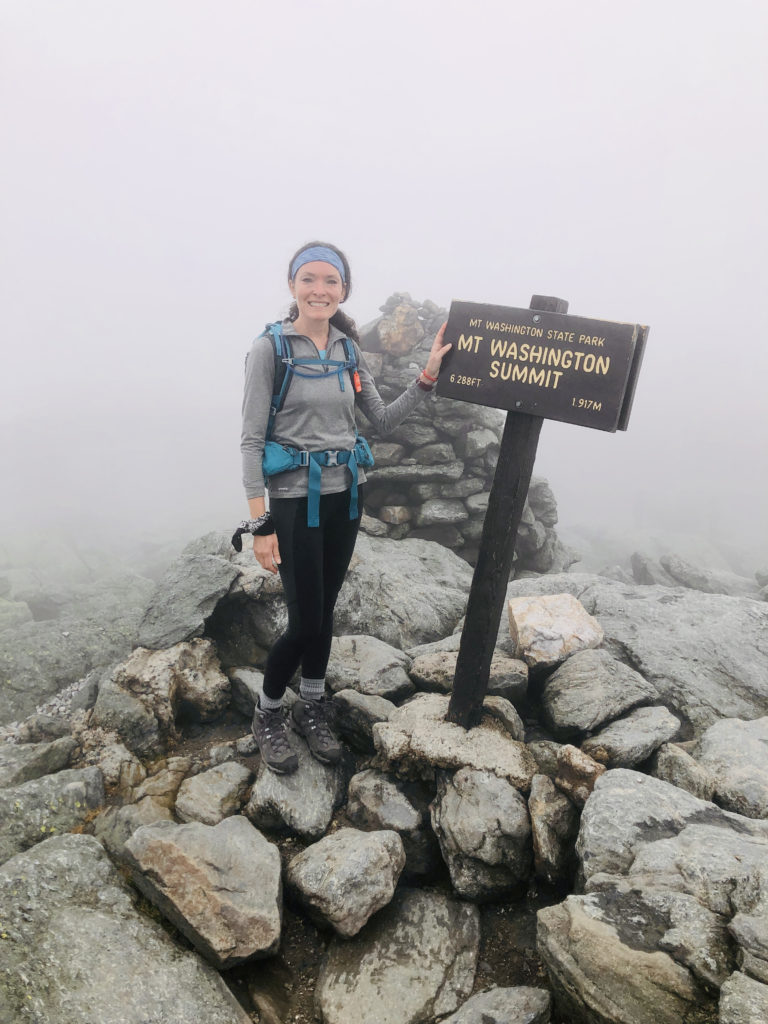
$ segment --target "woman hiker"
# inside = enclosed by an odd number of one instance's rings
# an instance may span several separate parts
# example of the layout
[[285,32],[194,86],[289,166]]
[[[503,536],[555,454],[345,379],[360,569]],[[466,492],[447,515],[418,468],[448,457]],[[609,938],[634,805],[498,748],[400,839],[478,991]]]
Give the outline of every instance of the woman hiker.
[[[305,738],[312,754],[323,763],[334,764],[341,756],[340,744],[329,726],[324,680],[331,647],[334,607],[352,556],[363,507],[364,466],[373,464],[369,449],[356,433],[355,410],[357,405],[381,435],[395,429],[433,388],[444,356],[451,346],[443,344],[444,324],[435,339],[424,369],[395,401],[386,406],[361,355],[355,323],[339,309],[352,290],[348,260],[336,246],[314,241],[298,250],[288,267],[288,283],[293,300],[287,319],[271,326],[255,340],[246,360],[241,447],[245,487],[251,519],[243,522],[232,541],[239,546],[241,533],[252,533],[255,558],[268,571],[281,574],[288,614],[288,628],[269,650],[262,689],[251,725],[265,765],[274,772],[291,773],[298,767],[297,755],[291,747],[282,697],[297,668],[301,666],[300,691],[290,713],[291,727]],[[265,503],[265,491],[269,494],[269,512]]]

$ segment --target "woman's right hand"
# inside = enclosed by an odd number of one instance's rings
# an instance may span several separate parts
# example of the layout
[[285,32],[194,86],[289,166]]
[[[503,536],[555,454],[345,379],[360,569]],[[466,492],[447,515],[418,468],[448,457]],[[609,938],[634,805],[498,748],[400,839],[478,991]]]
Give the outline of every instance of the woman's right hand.
[[253,546],[255,558],[263,568],[273,573],[277,573],[281,561],[280,556],[277,535],[274,533],[266,536],[255,535],[253,539]]

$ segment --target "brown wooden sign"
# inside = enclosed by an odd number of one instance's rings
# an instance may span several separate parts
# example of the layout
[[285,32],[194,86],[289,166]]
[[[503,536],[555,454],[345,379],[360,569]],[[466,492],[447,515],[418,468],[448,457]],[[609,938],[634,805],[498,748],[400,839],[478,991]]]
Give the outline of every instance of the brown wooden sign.
[[608,431],[626,429],[648,329],[639,325],[599,320],[556,312],[465,302],[452,302],[445,339],[454,346],[445,359],[437,386],[438,395]]

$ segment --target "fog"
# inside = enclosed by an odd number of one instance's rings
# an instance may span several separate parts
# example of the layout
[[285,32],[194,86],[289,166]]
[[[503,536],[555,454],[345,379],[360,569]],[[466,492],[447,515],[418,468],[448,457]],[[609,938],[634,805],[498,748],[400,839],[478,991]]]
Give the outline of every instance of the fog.
[[352,266],[353,291],[345,309],[363,324],[396,289],[447,307],[453,298],[525,307],[534,293],[562,296],[574,314],[650,324],[649,340],[628,432],[611,434],[548,421],[543,426],[535,472],[550,479],[565,534],[585,527],[602,538],[691,534],[765,564],[768,505],[765,318],[766,238],[768,9],[761,0],[624,0],[542,0],[538,2],[422,0],[311,3],[300,0],[134,0],[130,5],[91,0],[5,0],[0,6],[0,130],[2,134],[2,358],[0,388],[0,529],[6,554],[33,538],[42,550],[64,535],[116,545],[143,538],[187,540],[205,529],[231,527],[245,512],[238,445],[243,358],[253,336],[287,307],[286,262],[298,244],[323,237],[345,248]]

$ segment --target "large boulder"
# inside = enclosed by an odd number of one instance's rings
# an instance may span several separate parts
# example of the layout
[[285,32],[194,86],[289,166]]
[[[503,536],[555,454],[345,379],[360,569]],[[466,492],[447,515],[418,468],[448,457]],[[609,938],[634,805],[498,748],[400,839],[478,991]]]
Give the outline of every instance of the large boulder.
[[60,770],[67,767],[77,742],[69,735],[50,742],[23,744],[0,743],[0,788],[20,784]]
[[474,981],[480,938],[479,912],[473,905],[453,900],[441,894],[401,889],[390,905],[380,912],[358,936],[348,940],[334,939],[322,964],[315,992],[316,1003],[324,1024],[419,1024],[452,1012],[469,996]]
[[603,638],[603,631],[600,625],[570,593],[528,597],[516,597],[508,601],[509,632],[517,655],[531,668],[550,668],[561,663],[578,652],[599,646]]
[[450,873],[452,885],[460,896],[477,901],[503,898],[522,893],[531,871],[531,827],[525,799],[511,783],[489,772],[462,768],[452,776],[442,773],[438,780],[437,794],[431,808],[432,824]]
[[3,700],[0,706],[0,724],[27,717],[47,698],[87,675],[92,669],[110,664],[127,656],[136,644],[139,623],[146,605],[154,590],[154,583],[139,576],[128,574],[88,584],[78,584],[53,618],[24,623],[3,631],[0,646],[0,677],[3,681]]
[[582,743],[582,750],[595,760],[612,768],[620,767],[631,768],[643,762],[664,743],[674,738],[680,728],[680,721],[664,707],[642,707],[634,710],[624,717],[609,724]]
[[351,689],[365,695],[382,697],[396,702],[411,695],[415,688],[408,675],[411,659],[400,650],[372,636],[353,635],[333,637],[326,677],[329,688],[334,692],[346,689]]
[[355,936],[374,913],[391,901],[399,877],[405,863],[403,844],[397,832],[389,830],[365,832],[349,828],[342,828],[311,845],[291,860],[286,875],[286,883],[298,901],[313,919],[322,925],[333,927],[338,934],[347,937]]
[[237,815],[225,819],[213,827],[199,823],[177,825],[172,822],[162,821],[139,828],[125,845],[123,855],[137,886],[215,967],[226,969],[252,958],[272,955],[279,945],[282,921],[282,889],[279,851],[244,817]]
[[57,833],[68,831],[82,824],[104,804],[105,797],[102,773],[95,767],[81,769],[69,769],[0,790],[0,863]]
[[598,620],[605,633],[604,648],[636,670],[656,689],[657,699],[697,730],[701,731],[720,718],[756,719],[768,712],[768,606],[763,602],[659,586],[632,586],[598,576],[563,574],[513,581],[507,591],[511,597],[567,592],[577,596],[588,612]]
[[11,1024],[27,1020],[42,1024],[147,1024],[188,1024],[192,1021],[204,1021],[208,1024],[248,1024],[249,1019],[218,974],[195,955],[178,946],[159,923],[135,909],[135,897],[96,839],[81,834],[53,837],[0,866],[0,919],[3,925],[2,953],[4,969],[0,973],[0,1023]]
[[545,721],[559,737],[566,738],[590,732],[639,705],[653,702],[656,697],[656,689],[638,673],[602,649],[590,649],[573,654],[548,677],[542,691],[541,704]]
[[228,761],[186,779],[182,782],[177,795],[175,809],[177,815],[182,822],[200,822],[207,825],[215,825],[227,817],[238,813],[243,803],[251,778],[251,771],[239,763]]
[[714,797],[720,805],[738,813],[755,818],[768,818],[768,716],[747,722],[736,719],[725,719],[710,726],[700,739],[695,758],[714,780]]
[[755,927],[768,903],[768,886],[763,867],[768,861],[768,823],[754,821],[723,810],[663,781],[619,768],[600,777],[584,809],[577,844],[585,892],[539,912],[539,948],[555,992],[564,1008],[579,1021],[619,1021],[623,1024],[672,1024],[685,1019],[712,1019],[715,1012],[713,995],[735,969],[740,956],[759,965],[762,961]]
[[551,999],[550,994],[542,989],[522,986],[511,988],[495,988],[475,994],[454,1014],[444,1020],[441,1024],[549,1024]]

